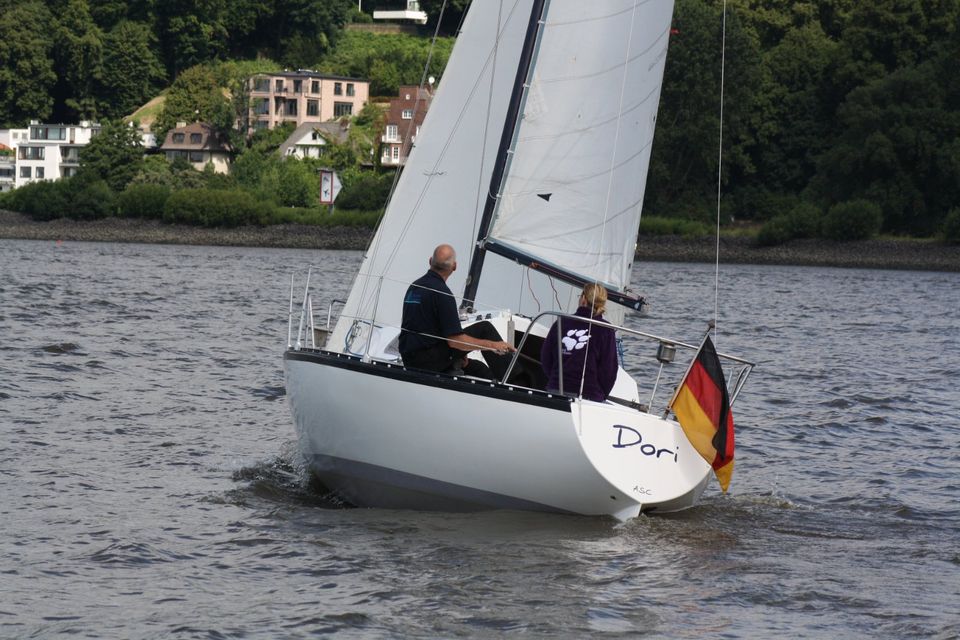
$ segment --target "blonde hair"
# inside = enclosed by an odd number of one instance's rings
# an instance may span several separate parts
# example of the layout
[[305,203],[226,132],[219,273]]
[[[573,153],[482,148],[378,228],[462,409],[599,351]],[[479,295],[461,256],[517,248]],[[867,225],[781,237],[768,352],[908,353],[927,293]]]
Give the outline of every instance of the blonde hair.
[[607,299],[607,291],[603,286],[593,283],[588,283],[583,287],[582,295],[586,300],[588,304],[592,307],[592,315],[602,315],[605,310]]

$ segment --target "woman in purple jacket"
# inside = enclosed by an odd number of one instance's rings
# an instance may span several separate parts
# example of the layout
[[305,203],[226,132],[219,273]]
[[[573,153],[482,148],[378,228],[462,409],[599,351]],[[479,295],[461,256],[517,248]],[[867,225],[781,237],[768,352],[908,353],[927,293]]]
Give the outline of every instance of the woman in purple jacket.
[[[558,392],[561,367],[557,352],[562,360],[563,390],[565,394],[579,395],[582,387],[582,398],[601,402],[605,401],[613,387],[617,376],[618,364],[614,329],[604,324],[589,323],[563,317],[552,326],[543,344],[541,352],[541,365],[548,379],[546,389],[552,392]],[[607,300],[606,289],[596,284],[590,283],[584,286],[575,316],[607,322],[602,317]],[[558,333],[561,344],[558,350]]]

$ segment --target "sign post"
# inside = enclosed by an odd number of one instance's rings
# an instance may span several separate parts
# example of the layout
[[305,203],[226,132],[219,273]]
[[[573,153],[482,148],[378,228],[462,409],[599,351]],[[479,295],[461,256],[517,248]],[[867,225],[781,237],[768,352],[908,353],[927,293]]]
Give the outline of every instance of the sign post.
[[336,172],[331,169],[322,169],[319,171],[320,179],[320,184],[319,203],[330,207],[329,212],[333,213],[333,205],[336,198],[340,191],[342,185]]

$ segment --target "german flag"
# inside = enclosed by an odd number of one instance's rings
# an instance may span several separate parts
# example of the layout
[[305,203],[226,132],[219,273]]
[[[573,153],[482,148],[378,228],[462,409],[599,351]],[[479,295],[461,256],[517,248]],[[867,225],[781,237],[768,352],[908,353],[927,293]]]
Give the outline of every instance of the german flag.
[[712,341],[707,336],[670,405],[691,444],[712,467],[723,491],[727,491],[734,469],[734,424],[725,380],[720,361]]

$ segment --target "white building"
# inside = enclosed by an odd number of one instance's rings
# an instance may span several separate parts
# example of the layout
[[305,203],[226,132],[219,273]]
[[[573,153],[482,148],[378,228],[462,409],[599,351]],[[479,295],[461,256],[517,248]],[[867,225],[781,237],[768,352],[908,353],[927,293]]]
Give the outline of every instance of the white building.
[[303,123],[279,146],[279,155],[300,158],[318,158],[323,156],[328,141],[340,143],[346,142],[349,126],[337,122],[329,123]]
[[420,9],[420,5],[418,0],[406,0],[406,8],[401,10],[375,10],[373,13],[374,20],[409,21],[422,25],[427,23],[428,17],[426,13]]
[[79,150],[88,143],[92,137],[100,132],[100,124],[84,121],[77,125],[51,124],[42,124],[37,121],[32,121],[27,129],[13,129],[0,131],[0,144],[4,144],[15,150],[14,187],[19,187],[38,180],[56,180],[62,177],[70,177],[76,174],[79,168]]

